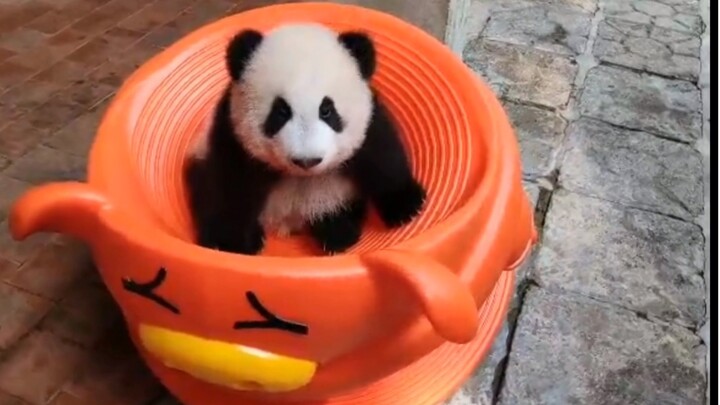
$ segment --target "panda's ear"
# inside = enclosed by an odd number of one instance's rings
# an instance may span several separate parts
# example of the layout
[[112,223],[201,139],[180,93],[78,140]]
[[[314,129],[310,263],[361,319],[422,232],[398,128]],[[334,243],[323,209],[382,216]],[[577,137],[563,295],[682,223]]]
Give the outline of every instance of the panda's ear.
[[238,81],[242,75],[250,58],[261,43],[263,39],[263,34],[253,29],[248,29],[236,34],[230,41],[226,49],[226,62],[228,71],[233,81]]
[[371,78],[375,71],[376,67],[376,53],[374,43],[366,33],[351,31],[342,33],[339,36],[339,40],[343,46],[347,49],[356,60],[363,78],[367,80]]

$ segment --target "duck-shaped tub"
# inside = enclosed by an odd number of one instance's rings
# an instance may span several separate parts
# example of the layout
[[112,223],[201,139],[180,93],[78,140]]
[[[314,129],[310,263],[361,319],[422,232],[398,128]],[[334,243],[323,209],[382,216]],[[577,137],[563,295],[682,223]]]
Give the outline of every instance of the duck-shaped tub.
[[[38,231],[62,232],[89,242],[101,276],[121,308],[134,341],[153,372],[184,403],[191,405],[264,404],[391,405],[436,405],[451,395],[484,357],[500,327],[514,289],[514,270],[530,249],[536,237],[531,206],[521,184],[521,167],[517,144],[506,115],[493,94],[446,47],[417,28],[383,13],[353,6],[322,3],[303,3],[266,7],[231,16],[197,30],[147,62],[124,83],[107,111],[90,154],[87,183],[52,183],[32,189],[15,203],[10,218],[12,234],[20,240]],[[261,256],[245,256],[204,249],[193,244],[181,174],[185,154],[194,137],[203,129],[227,81],[223,58],[225,44],[240,28],[268,29],[287,22],[319,22],[338,30],[361,29],[371,34],[378,47],[378,71],[373,83],[398,124],[418,178],[429,189],[426,207],[414,222],[397,230],[386,230],[371,218],[359,243],[349,253],[325,258],[312,253],[302,237],[269,240]]]

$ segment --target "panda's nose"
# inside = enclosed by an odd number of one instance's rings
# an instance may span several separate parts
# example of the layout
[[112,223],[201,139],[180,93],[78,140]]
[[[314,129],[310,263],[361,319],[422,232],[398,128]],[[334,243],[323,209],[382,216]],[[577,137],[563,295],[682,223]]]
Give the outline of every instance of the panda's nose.
[[322,158],[294,158],[296,159],[292,159],[293,164],[304,169],[309,169],[316,166],[322,162]]

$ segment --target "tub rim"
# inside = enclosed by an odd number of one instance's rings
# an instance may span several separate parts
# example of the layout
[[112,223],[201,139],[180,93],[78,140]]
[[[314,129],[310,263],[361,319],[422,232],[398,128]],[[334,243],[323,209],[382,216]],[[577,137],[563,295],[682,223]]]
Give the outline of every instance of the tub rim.
[[[132,108],[139,108],[129,102],[137,93],[145,89],[145,78],[169,69],[172,61],[177,61],[185,50],[201,41],[206,34],[233,23],[239,17],[231,15],[200,27],[141,65],[123,84],[105,113],[90,153],[88,165],[88,185],[106,198],[111,209],[103,210],[104,215],[112,216],[119,211],[128,222],[120,226],[114,226],[118,221],[102,220],[110,231],[134,244],[150,249],[161,257],[173,257],[189,263],[222,263],[222,267],[252,272],[259,266],[276,276],[294,275],[311,268],[322,271],[331,271],[336,275],[350,276],[364,268],[362,259],[368,252],[347,253],[330,256],[304,256],[300,257],[256,256],[214,251],[183,240],[163,230],[154,223],[132,215],[120,205],[114,206],[113,193],[108,185],[127,175],[122,169],[128,154],[118,153],[117,147],[123,138],[117,135],[118,127],[125,127]],[[476,121],[468,127],[486,127],[484,142],[494,152],[486,154],[485,173],[472,193],[442,221],[433,224],[419,234],[380,250],[402,251],[414,255],[431,252],[434,247],[462,231],[472,223],[485,223],[493,217],[508,215],[497,211],[503,204],[495,204],[500,200],[507,200],[509,191],[502,183],[515,183],[515,140],[506,115],[494,93],[481,79],[475,76],[449,48],[420,29],[391,15],[359,6],[312,2],[274,5],[242,12],[244,19],[269,12],[286,11],[295,8],[306,11],[337,12],[370,19],[379,27],[383,26],[405,38],[412,39],[423,52],[430,52],[435,60],[437,69],[446,73],[458,87],[465,81],[476,84],[456,91],[467,111],[488,111],[483,115],[484,123],[478,118],[465,116],[465,120]],[[478,240],[485,239],[487,232],[479,232]]]

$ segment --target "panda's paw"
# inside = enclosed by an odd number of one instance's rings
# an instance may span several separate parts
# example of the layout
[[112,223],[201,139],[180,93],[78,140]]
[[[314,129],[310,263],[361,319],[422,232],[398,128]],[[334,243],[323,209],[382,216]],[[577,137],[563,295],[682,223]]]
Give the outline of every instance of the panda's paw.
[[401,187],[376,197],[375,204],[380,217],[387,226],[393,228],[407,224],[419,214],[426,200],[426,190],[416,180],[412,179]]
[[200,235],[199,245],[229,253],[235,253],[249,255],[254,255],[258,253],[264,248],[265,236],[263,228],[258,224],[254,224],[242,229],[227,229],[230,227],[217,227],[213,229],[205,229]]
[[254,255],[258,253],[263,249],[265,240],[265,234],[261,224],[253,224],[242,230],[233,238],[229,238],[224,245],[219,246],[220,249],[228,252],[249,255]]
[[332,255],[342,253],[357,243],[360,238],[361,233],[359,227],[357,229],[353,228],[347,228],[343,231],[339,230],[335,232],[330,232],[326,234],[321,238],[316,237],[325,254]]
[[364,216],[366,209],[366,205],[365,201],[358,201],[351,204],[342,211],[328,215],[310,224],[311,234],[321,247],[324,253],[331,255],[341,253],[345,251],[357,243],[361,235]]

